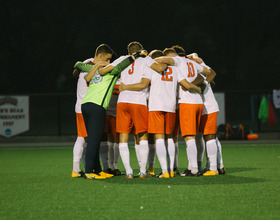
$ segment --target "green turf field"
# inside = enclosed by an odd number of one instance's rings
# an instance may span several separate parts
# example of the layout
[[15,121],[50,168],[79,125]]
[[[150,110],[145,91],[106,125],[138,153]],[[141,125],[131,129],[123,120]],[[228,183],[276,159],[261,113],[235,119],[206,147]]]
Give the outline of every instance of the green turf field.
[[[123,176],[102,180],[88,180],[80,178],[71,178],[72,164],[72,147],[8,147],[0,148],[0,167],[1,171],[0,184],[0,219],[132,219],[261,219],[280,219],[280,144],[256,144],[248,142],[244,144],[223,143],[223,158],[227,173],[223,176],[203,177],[184,177],[176,176],[170,179],[147,178],[143,179],[135,178],[129,181]],[[185,146],[180,144],[179,157],[180,172],[184,170],[187,164]],[[135,176],[139,171],[137,164],[134,148],[130,148],[131,152],[131,164],[134,168]],[[156,173],[160,172],[158,160],[156,162]],[[119,161],[119,169],[124,172],[124,168]]]

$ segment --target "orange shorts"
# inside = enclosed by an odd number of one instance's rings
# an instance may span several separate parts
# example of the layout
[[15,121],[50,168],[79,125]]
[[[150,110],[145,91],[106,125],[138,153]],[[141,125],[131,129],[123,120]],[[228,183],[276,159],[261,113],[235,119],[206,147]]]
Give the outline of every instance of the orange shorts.
[[176,113],[165,112],[159,111],[150,111],[148,115],[148,133],[159,134],[171,134],[174,130],[176,117]]
[[86,137],[88,136],[87,133],[85,125],[84,120],[82,113],[76,113],[76,117],[77,129],[78,137]]
[[147,106],[138,104],[126,103],[118,103],[117,105],[116,130],[118,133],[125,133],[129,134],[134,126],[135,130],[135,134],[138,134],[143,132],[147,132],[148,128],[148,110]]
[[181,132],[181,136],[183,137],[187,135],[194,135],[198,134],[199,130],[199,128],[200,120],[203,108],[203,104],[192,104],[180,103],[179,110],[180,124]]
[[104,131],[105,132],[112,136],[116,137],[117,136],[116,129],[116,117],[110,115],[106,115],[106,120],[105,124]]
[[179,136],[179,124],[180,126],[179,119],[179,109],[176,109],[176,113],[175,126],[173,131],[173,135],[175,138],[178,134]]
[[215,113],[206,114],[201,116],[200,127],[200,133],[201,131],[203,135],[214,134],[218,133],[217,132],[217,118],[218,112],[213,112]]

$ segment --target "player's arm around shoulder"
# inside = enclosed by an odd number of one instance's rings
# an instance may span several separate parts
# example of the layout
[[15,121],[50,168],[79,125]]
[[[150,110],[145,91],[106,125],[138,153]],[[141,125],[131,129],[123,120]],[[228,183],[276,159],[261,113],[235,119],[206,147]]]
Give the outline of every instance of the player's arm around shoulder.
[[181,85],[183,90],[188,90],[188,91],[201,94],[202,92],[201,88],[197,86],[192,83],[190,83],[185,79],[182,80],[178,83]]
[[107,65],[108,65],[108,62],[104,61],[101,61],[97,63],[88,73],[89,74],[84,75],[86,76],[84,77],[87,82],[90,82],[93,77],[94,77],[95,73],[98,69]]
[[142,78],[141,82],[139,83],[134,84],[126,85],[122,83],[120,84],[119,91],[121,92],[125,90],[134,91],[139,91],[144,89],[148,87],[150,83],[150,79],[146,78]]

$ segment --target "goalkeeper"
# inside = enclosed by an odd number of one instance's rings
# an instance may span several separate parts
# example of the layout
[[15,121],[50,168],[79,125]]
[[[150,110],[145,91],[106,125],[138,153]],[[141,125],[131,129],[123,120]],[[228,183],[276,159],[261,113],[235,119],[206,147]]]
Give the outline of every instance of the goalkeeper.
[[[92,65],[79,62],[76,63],[75,68],[77,68],[88,73],[85,78],[89,85],[87,92],[82,101],[82,112],[84,119],[88,136],[88,143],[86,151],[85,178],[90,179],[103,179],[114,176],[103,172],[101,168],[99,156],[100,142],[103,134],[106,117],[106,109],[107,109],[111,99],[114,87],[121,71],[130,65],[134,60],[140,56],[144,56],[144,53],[138,52],[127,58],[121,62],[110,72],[103,71],[101,74],[98,70],[108,64],[108,60],[102,61],[102,60]],[[110,47],[106,45],[108,50],[105,52],[104,56],[110,57],[113,53]]]

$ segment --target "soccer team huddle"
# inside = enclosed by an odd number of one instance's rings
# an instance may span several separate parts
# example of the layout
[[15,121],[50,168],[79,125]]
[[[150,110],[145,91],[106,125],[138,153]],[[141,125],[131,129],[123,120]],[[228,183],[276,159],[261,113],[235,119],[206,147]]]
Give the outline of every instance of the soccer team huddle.
[[[212,89],[213,80],[216,75],[215,71],[205,64],[203,60],[195,53],[187,55],[184,49],[178,45],[162,50],[154,50],[148,53],[139,42],[134,41],[128,44],[128,55],[119,57],[110,64],[114,52],[108,45],[102,44],[96,49],[94,57],[75,64],[73,75],[78,78],[77,89],[77,101],[75,106],[78,136],[73,149],[73,166],[72,177],[84,177],[88,179],[104,179],[122,175],[117,166],[120,156],[124,166],[127,179],[133,179],[135,175],[132,170],[138,168],[130,166],[130,154],[128,143],[130,135],[134,135],[136,155],[140,169],[139,178],[154,176],[161,178],[171,178],[176,175],[187,176],[213,176],[226,173],[223,165],[221,145],[216,135],[217,129],[217,116],[219,108]],[[188,168],[180,174],[178,162],[178,142],[179,128],[186,145],[186,150],[188,162]],[[161,173],[155,174],[154,165],[156,155],[161,167]],[[204,154],[206,152],[206,167],[202,166]],[[80,160],[82,159],[85,171],[80,170]],[[101,157],[102,167],[100,162]]]

